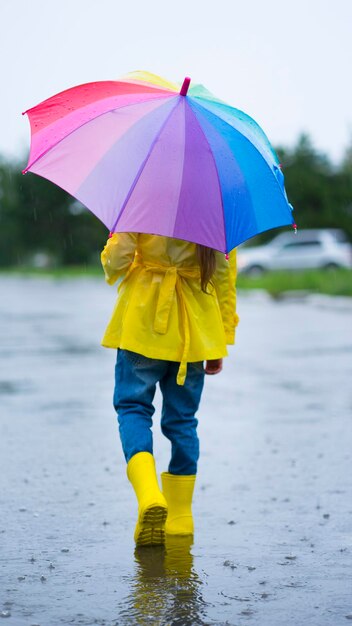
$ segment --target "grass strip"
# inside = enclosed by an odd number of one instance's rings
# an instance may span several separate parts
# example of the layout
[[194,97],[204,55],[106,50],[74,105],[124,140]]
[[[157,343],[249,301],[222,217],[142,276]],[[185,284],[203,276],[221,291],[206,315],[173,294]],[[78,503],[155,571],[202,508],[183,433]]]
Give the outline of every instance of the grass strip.
[[[258,277],[251,277],[241,273],[238,275],[237,286],[239,290],[263,289],[276,298],[285,292],[296,291],[342,296],[352,296],[352,269],[344,269],[340,268],[335,270],[326,270],[322,269],[298,271],[274,271],[268,272]],[[8,268],[0,268],[0,275],[40,277],[49,277],[60,279],[99,277],[104,280],[103,271],[99,265],[69,266],[48,269],[24,267]]]
[[289,291],[306,291],[312,293],[317,293],[342,296],[352,296],[352,270],[340,268],[335,270],[326,270],[322,269],[295,271],[274,271],[268,272],[259,277],[250,277],[240,273],[238,276],[237,285],[239,289],[249,290],[250,289],[264,289],[274,297]]

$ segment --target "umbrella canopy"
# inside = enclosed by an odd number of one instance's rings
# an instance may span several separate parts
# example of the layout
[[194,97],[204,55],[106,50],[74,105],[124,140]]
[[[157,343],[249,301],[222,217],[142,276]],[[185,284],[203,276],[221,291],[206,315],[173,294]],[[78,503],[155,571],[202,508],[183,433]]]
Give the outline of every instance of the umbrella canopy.
[[30,171],[54,182],[84,204],[113,232],[138,232],[162,235],[187,240],[227,252],[246,240],[264,231],[293,223],[292,208],[288,203],[278,159],[263,131],[249,116],[215,98],[201,85],[190,86],[190,79],[186,77],[182,87],[146,72],[134,72],[122,80],[97,82],[80,85],[62,92],[26,111],[31,125],[31,145],[28,163],[24,173]]

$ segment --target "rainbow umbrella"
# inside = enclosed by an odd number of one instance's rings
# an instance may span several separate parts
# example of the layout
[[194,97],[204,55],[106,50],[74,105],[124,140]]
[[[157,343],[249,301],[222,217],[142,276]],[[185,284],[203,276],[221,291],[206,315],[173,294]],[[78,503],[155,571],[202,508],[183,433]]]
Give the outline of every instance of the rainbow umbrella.
[[292,208],[288,202],[278,159],[263,131],[249,116],[215,98],[201,85],[190,86],[190,79],[186,78],[181,86],[145,72],[133,72],[120,81],[94,82],[73,87],[54,96],[27,111],[31,128],[31,143],[29,159],[24,173],[30,171],[54,182],[85,205],[113,232],[140,232],[179,238],[208,246],[227,253],[239,244],[263,231],[293,223]]

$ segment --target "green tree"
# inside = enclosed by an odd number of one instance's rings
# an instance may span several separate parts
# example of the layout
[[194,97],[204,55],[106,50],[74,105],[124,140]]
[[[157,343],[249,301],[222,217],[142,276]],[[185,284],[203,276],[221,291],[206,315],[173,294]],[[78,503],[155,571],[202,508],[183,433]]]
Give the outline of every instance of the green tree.
[[7,163],[1,160],[0,168],[0,265],[25,264],[33,253],[40,251],[49,253],[56,259],[58,264],[75,264],[88,263],[97,257],[106,239],[107,230],[91,213],[60,188],[45,179],[30,173],[23,175],[21,163]]
[[315,150],[309,137],[304,134],[299,139],[294,149],[279,148],[278,153],[282,162],[286,188],[289,199],[294,208],[294,215],[296,222],[300,228],[342,228],[352,240],[352,218],[349,208],[352,198],[352,191],[351,180],[343,166],[334,167],[326,155]]

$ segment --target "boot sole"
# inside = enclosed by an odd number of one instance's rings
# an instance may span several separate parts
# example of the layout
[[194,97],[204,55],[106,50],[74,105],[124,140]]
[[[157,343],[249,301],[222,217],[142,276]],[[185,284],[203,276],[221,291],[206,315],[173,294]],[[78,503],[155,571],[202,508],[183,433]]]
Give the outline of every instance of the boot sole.
[[158,545],[165,545],[165,524],[167,516],[167,508],[157,505],[148,507],[142,515],[137,524],[135,535],[135,541],[137,546]]

